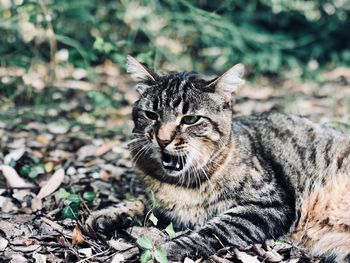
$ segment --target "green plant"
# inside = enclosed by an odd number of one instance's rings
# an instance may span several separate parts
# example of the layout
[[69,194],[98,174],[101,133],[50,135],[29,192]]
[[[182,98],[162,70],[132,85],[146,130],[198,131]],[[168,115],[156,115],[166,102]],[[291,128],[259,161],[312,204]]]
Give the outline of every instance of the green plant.
[[[136,242],[138,245],[142,250],[142,251],[140,255],[140,259],[141,263],[147,263],[156,260],[160,263],[164,263],[168,262],[167,259],[166,251],[161,248],[155,246],[155,245],[153,241],[149,236],[143,235],[138,238]],[[152,210],[154,207],[146,214],[145,224],[147,220],[151,221],[153,225],[157,226],[158,222],[158,218],[153,214]],[[169,238],[169,239],[173,239],[176,235],[176,233],[173,227],[173,223],[170,223],[164,230],[167,234]],[[154,203],[153,203],[153,207],[156,204]]]
[[93,192],[88,191],[84,192],[82,196],[80,194],[77,188],[73,186],[68,192],[65,188],[60,188],[58,193],[58,197],[62,199],[67,201],[67,205],[62,209],[61,213],[63,218],[69,218],[73,219],[78,220],[78,215],[79,209],[80,209],[83,202],[91,202],[96,199],[96,194]]
[[151,262],[155,260],[160,263],[168,263],[166,251],[164,249],[155,247],[154,242],[148,237],[144,235],[138,238],[136,242],[143,251],[141,252],[140,259],[141,263],[146,263]]

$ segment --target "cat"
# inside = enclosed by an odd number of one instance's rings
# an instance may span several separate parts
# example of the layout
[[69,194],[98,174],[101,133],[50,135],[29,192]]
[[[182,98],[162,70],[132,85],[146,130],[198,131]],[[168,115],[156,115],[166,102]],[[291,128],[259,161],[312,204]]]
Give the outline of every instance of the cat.
[[[133,106],[132,116],[135,126],[133,131],[135,138],[130,144],[130,151],[135,167],[158,205],[158,213],[178,227],[192,231],[167,242],[162,245],[171,261],[182,261],[185,257],[196,258],[208,258],[224,245],[242,248],[254,243],[261,243],[268,239],[286,238],[303,246],[313,255],[327,258],[335,262],[350,262],[350,135],[314,123],[301,117],[274,112],[263,113],[246,116],[235,116],[232,110],[235,94],[243,82],[244,67],[240,64],[235,65],[218,78],[208,80],[196,74],[185,72],[159,75],[129,56],[127,60],[127,70],[135,81],[140,97]],[[123,216],[141,216],[146,210],[144,202],[136,201],[95,212],[87,221],[88,226],[98,231],[106,230]]]

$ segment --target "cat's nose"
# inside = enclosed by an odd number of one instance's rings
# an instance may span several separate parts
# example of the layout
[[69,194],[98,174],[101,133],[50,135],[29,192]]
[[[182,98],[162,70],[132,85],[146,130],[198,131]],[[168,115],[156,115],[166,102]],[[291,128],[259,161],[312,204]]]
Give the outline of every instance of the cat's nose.
[[165,147],[171,143],[171,140],[165,140],[159,139],[157,136],[157,141],[160,147],[164,149]]

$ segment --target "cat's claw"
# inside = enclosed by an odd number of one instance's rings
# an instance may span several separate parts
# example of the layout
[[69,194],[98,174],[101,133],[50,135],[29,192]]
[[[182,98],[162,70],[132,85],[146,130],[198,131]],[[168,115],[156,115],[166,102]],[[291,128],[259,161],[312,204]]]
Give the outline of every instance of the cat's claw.
[[[194,257],[196,253],[193,251],[185,249],[174,242],[170,241],[167,242],[161,245],[161,248],[165,250],[167,253],[167,258],[169,263],[185,262],[184,261],[184,260],[186,257],[190,257],[190,258]],[[201,257],[196,257],[199,258]]]
[[85,229],[87,233],[94,237],[102,236],[106,237],[110,237],[114,234],[116,230],[120,229],[124,229],[130,226],[131,222],[130,217],[133,217],[141,215],[144,213],[144,204],[140,201],[135,201],[133,202],[127,202],[118,204],[118,205],[93,212],[88,218],[85,223]]
[[167,256],[168,262],[183,262],[184,258],[186,258],[188,255],[184,249],[179,247],[176,243],[170,241],[161,245],[161,248],[165,250],[167,252]]
[[114,233],[114,230],[118,229],[118,224],[119,218],[123,215],[118,207],[113,207],[111,208],[104,209],[97,211],[93,212],[88,218],[85,223],[85,228],[88,233],[92,236],[97,236],[102,235],[109,236]]

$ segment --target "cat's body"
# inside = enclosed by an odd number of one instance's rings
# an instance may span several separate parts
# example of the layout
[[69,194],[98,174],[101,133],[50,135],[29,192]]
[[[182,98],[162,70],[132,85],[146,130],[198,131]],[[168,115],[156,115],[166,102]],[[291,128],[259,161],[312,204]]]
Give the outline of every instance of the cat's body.
[[[160,212],[179,227],[194,229],[189,233],[164,244],[170,259],[181,261],[185,256],[200,257],[208,257],[223,246],[245,247],[250,244],[286,236],[304,246],[315,255],[333,257],[336,262],[349,262],[350,255],[350,136],[313,123],[303,118],[276,113],[268,113],[242,117],[233,117],[231,97],[241,82],[242,67],[237,65],[215,80],[207,81],[196,75],[185,73],[177,73],[160,76],[140,64],[130,57],[128,69],[139,83],[140,98],[133,106],[134,132],[136,138],[130,144],[131,153],[135,166],[140,172],[149,190],[153,193]],[[115,209],[114,216],[119,213]]]
[[[275,239],[286,235],[295,242],[302,245],[315,255],[336,257],[339,262],[347,262],[350,258],[345,259],[350,253],[350,136],[326,127],[315,124],[304,118],[276,113],[266,113],[249,116],[232,118],[232,142],[225,147],[226,157],[210,176],[210,180],[206,181],[199,187],[186,187],[162,183],[146,174],[144,180],[153,192],[162,212],[171,221],[184,227],[198,229],[201,235],[193,240],[199,252],[209,240],[205,233],[212,232],[223,244],[245,246],[251,243],[260,243],[267,239]],[[233,213],[237,217],[226,217],[235,224],[223,223],[219,215],[229,214]],[[246,238],[230,236],[230,232],[242,232],[247,234]],[[212,237],[217,249],[221,247]],[[203,237],[202,241],[197,239]]]

